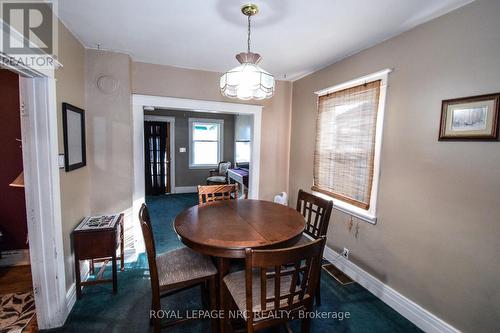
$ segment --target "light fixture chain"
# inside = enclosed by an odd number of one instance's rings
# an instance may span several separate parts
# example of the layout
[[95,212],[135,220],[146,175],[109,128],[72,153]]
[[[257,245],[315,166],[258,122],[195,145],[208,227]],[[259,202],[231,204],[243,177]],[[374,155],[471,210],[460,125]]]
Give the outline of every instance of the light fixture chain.
[[247,52],[250,53],[251,34],[251,15],[248,15],[248,30],[247,47]]

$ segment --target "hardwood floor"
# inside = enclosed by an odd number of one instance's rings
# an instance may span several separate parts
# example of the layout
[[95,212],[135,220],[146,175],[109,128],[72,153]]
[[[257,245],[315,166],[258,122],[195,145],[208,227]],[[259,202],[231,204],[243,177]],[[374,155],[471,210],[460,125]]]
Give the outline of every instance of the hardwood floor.
[[[21,293],[31,291],[33,290],[31,272],[30,266],[27,265],[24,266],[0,267],[0,294],[15,293]],[[22,332],[25,333],[34,333],[38,332],[38,328],[36,319],[36,315]]]

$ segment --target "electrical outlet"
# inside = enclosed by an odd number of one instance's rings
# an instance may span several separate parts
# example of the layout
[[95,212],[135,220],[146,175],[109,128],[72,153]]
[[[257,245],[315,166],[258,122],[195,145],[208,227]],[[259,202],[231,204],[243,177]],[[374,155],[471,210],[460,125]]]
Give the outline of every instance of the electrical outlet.
[[342,256],[347,259],[349,259],[349,250],[347,248],[343,248]]

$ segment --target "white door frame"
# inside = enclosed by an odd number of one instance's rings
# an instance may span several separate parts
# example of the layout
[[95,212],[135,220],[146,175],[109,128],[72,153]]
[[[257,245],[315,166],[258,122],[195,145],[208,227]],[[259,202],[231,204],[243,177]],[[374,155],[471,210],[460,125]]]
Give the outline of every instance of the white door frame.
[[66,302],[66,289],[61,217],[59,173],[58,158],[58,129],[55,79],[51,77],[28,78],[20,76],[21,114],[21,121],[24,179],[31,268],[35,299],[38,328],[44,329],[62,326],[68,314]]
[[[3,63],[5,67],[19,75],[19,81],[22,148],[27,223],[30,253],[30,260],[38,329],[47,329],[62,326],[69,313],[69,309],[66,303],[66,290],[61,215],[60,187],[59,178],[58,151],[58,130],[55,74],[54,69],[36,69],[18,62],[8,54],[0,52],[0,58],[4,59]],[[11,36],[24,44],[24,36],[11,27]],[[49,56],[44,56],[51,59],[57,69],[62,66],[57,60]]]
[[[134,171],[133,194],[133,215],[134,221],[136,220],[141,206],[145,201],[144,172],[144,107],[150,107],[167,109],[193,111],[198,112],[241,114],[253,115],[254,121],[252,142],[249,186],[249,198],[254,199],[259,199],[260,157],[262,106],[256,105],[200,100],[169,97],[133,94],[132,99],[133,127],[134,133],[133,141]],[[142,241],[141,231],[139,223],[136,223],[135,247],[138,252],[144,252],[144,245]]]
[[170,149],[171,154],[169,163],[170,173],[170,185],[171,189],[170,193],[175,193],[175,117],[146,115],[144,117],[144,121],[150,121],[167,122],[169,123],[170,133],[169,141]]

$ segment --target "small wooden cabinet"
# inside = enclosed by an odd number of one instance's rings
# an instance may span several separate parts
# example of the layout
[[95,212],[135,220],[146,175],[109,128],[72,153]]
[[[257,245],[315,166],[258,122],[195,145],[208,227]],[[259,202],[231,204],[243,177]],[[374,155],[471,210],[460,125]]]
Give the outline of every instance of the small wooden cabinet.
[[[75,261],[76,288],[77,298],[81,299],[81,290],[82,286],[91,285],[102,283],[113,283],[113,293],[116,294],[117,290],[117,259],[120,259],[122,272],[124,268],[124,246],[123,223],[123,214],[119,215],[103,216],[87,217],[73,230],[73,238]],[[101,268],[97,274],[95,280],[87,281],[81,281],[80,264],[80,260],[90,260],[90,272],[94,274],[94,262],[103,262]],[[112,279],[107,279],[102,278],[106,265],[110,259],[112,262]],[[121,255],[117,258],[117,252],[119,246]]]

